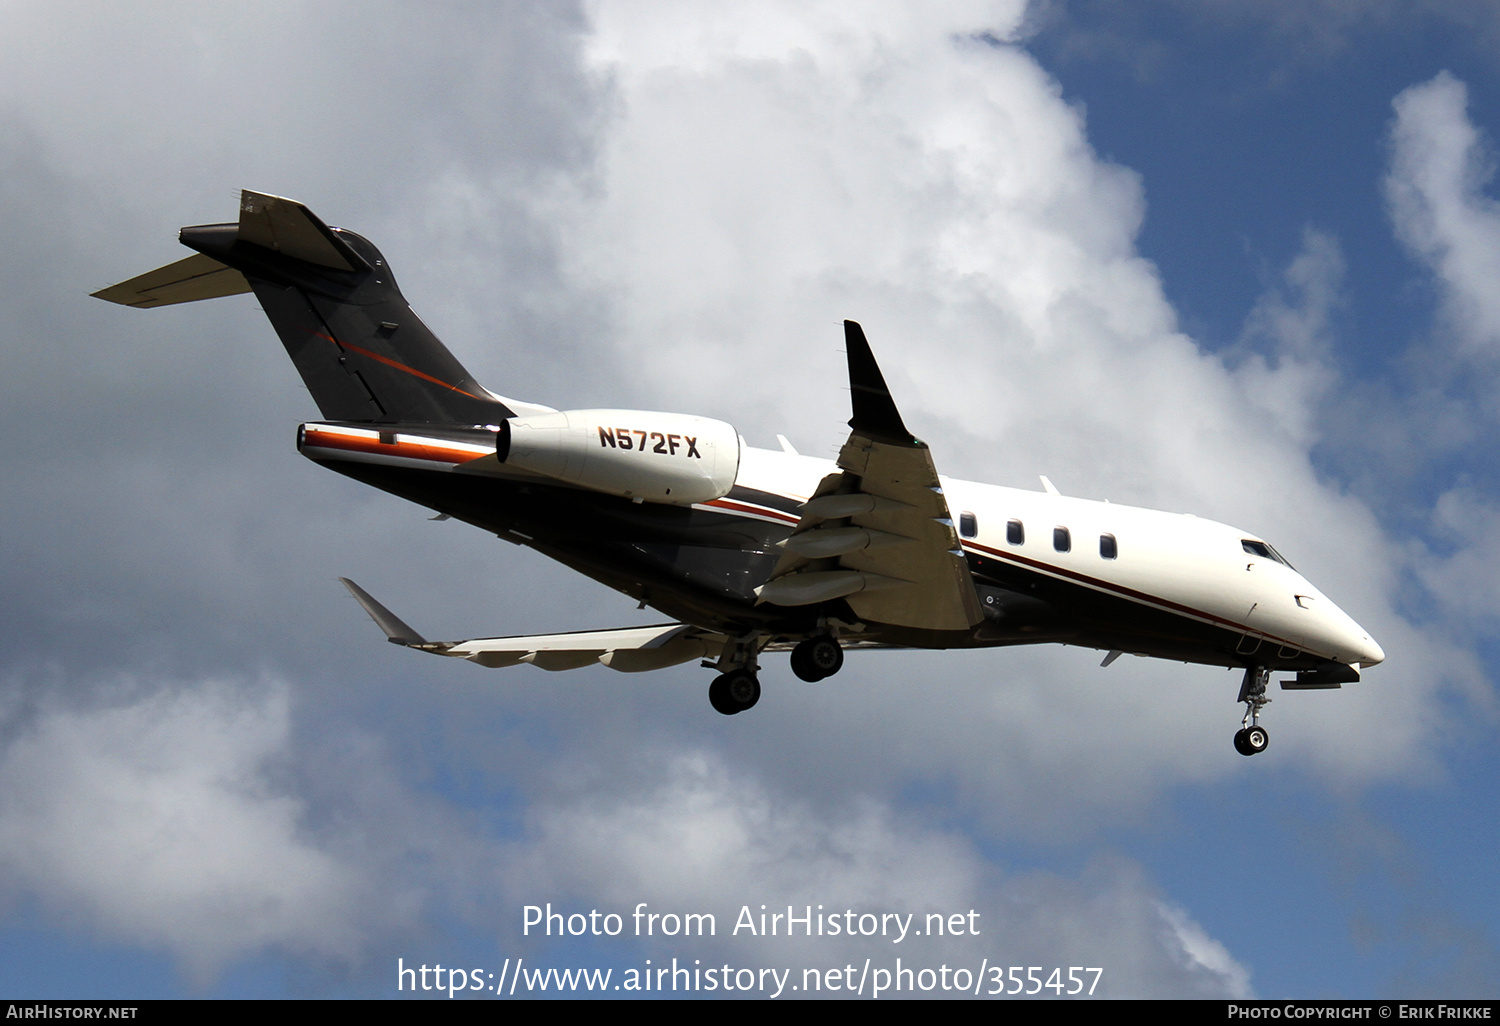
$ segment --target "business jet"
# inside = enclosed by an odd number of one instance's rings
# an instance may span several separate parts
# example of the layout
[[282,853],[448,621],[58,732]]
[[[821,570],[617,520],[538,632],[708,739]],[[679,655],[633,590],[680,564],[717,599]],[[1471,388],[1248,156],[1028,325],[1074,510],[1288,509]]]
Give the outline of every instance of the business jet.
[[1272,672],[1290,672],[1286,690],[1339,688],[1385,658],[1380,645],[1260,536],[1206,519],[1063,496],[1045,477],[1038,492],[940,477],[930,449],[908,431],[858,322],[844,321],[852,412],[849,437],[833,462],[801,455],[782,437],[780,452],[750,447],[729,423],[699,416],[623,409],[559,410],[498,395],[480,385],[410,309],[379,249],[352,231],[328,226],[296,200],[244,191],[237,222],[184,227],[179,239],[194,255],[93,294],[123,305],[146,308],[254,292],[325,419],[298,427],[297,449],[318,464],[538,551],[673,618],[655,626],[448,642],[428,641],[351,580],[340,580],[393,644],[495,668],[527,663],[553,672],[596,664],[631,673],[697,660],[716,672],[707,696],[716,711],[733,715],[752,708],[760,698],[759,663],[767,653],[789,652],[792,673],[810,683],[839,673],[846,649],[941,649],[1060,643],[1103,650],[1105,668],[1125,653],[1244,670],[1237,701],[1246,707],[1234,745],[1244,756],[1263,752],[1270,738],[1259,721]]

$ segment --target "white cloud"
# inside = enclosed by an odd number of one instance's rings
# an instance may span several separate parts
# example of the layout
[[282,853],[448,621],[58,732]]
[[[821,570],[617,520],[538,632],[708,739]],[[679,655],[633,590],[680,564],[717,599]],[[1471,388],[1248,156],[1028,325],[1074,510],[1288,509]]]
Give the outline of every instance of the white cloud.
[[1430,81],[1406,89],[1394,101],[1396,117],[1392,132],[1392,162],[1385,186],[1399,237],[1429,268],[1437,279],[1452,326],[1471,354],[1487,353],[1500,343],[1500,300],[1492,285],[1500,271],[1500,205],[1483,192],[1494,172],[1493,156],[1480,132],[1467,117],[1467,87],[1445,71]]
[[1247,396],[1277,428],[1306,449],[1319,441],[1323,399],[1337,383],[1337,372],[1332,361],[1334,342],[1332,318],[1345,301],[1342,292],[1345,264],[1336,238],[1306,227],[1301,250],[1276,282],[1261,296],[1250,313],[1236,350],[1223,355],[1233,363],[1240,352],[1250,352],[1249,358],[1236,367],[1236,376]]
[[[752,771],[701,751],[666,757],[640,788],[622,794],[585,792],[536,804],[527,838],[508,853],[508,889],[517,902],[623,914],[627,935],[634,930],[629,914],[642,901],[650,912],[712,912],[717,919],[714,939],[654,940],[647,956],[728,960],[735,965],[793,967],[795,982],[803,968],[826,968],[870,958],[877,968],[951,966],[977,974],[982,961],[1065,967],[1082,964],[1106,968],[1098,993],[1110,997],[1246,996],[1250,973],[1184,913],[1164,903],[1132,863],[1100,858],[1075,880],[1045,872],[1002,878],[961,834],[916,825],[874,796],[856,795],[823,812],[798,795],[767,787]],[[757,924],[764,910],[844,914],[915,913],[909,925],[923,931],[928,913],[960,913],[978,936],[857,938],[806,936],[759,936],[733,930],[742,907],[748,907]]]
[[[707,942],[651,941],[618,950],[730,959],[741,965],[823,969],[868,956],[879,966],[978,968],[982,960],[1107,967],[1100,993],[1112,996],[1241,995],[1248,972],[1186,915],[1168,904],[1130,861],[1102,857],[1076,878],[1041,872],[1003,878],[961,833],[923,825],[872,793],[853,792],[831,806],[761,779],[756,769],[708,751],[646,753],[640,772],[624,782],[600,783],[613,772],[604,763],[576,763],[547,794],[533,794],[521,838],[498,843],[439,794],[415,796],[393,780],[388,758],[324,727],[315,740],[322,756],[298,740],[285,686],[206,684],[149,690],[121,681],[122,701],[78,709],[52,703],[30,716],[13,706],[0,764],[0,861],[12,895],[34,894],[47,914],[111,938],[169,952],[200,987],[234,962],[271,952],[357,969],[424,924],[451,913],[496,928],[507,950],[520,940],[515,919],[524,903],[630,912],[642,900],[655,912],[713,912],[718,934]],[[978,936],[888,940],[735,936],[733,928],[742,904],[758,916],[761,907],[913,914],[919,932],[929,913],[963,914]]]
[[[87,21],[81,42],[41,8],[7,8],[9,81],[26,83],[49,52],[111,53],[137,30],[192,54],[186,78],[157,67],[128,91],[130,61],[89,60],[51,92],[38,77],[22,96],[42,145],[104,201],[128,196],[155,229],[228,213],[156,188],[179,160],[190,189],[231,201],[240,183],[303,195],[327,216],[414,255],[395,267],[414,300],[439,290],[434,312],[491,346],[492,385],[510,392],[520,367],[560,387],[523,398],[686,409],[733,419],[757,442],[782,429],[813,453],[840,442],[846,415],[838,320],[863,320],[910,423],[931,442],[944,472],[1029,486],[1044,471],[1070,492],[1212,515],[1267,535],[1383,641],[1391,661],[1342,693],[1276,696],[1272,758],[1354,782],[1408,775],[1441,729],[1432,690],[1475,669],[1391,611],[1404,558],[1361,503],[1320,482],[1308,459],[1338,278],[1337,248],[1316,234],[1256,317],[1278,358],[1226,367],[1179,333],[1154,269],[1133,247],[1146,208],[1137,176],[1091,152],[1082,114],[1013,38],[1020,2],[958,5],[596,5],[587,68],[576,68],[577,20],[476,26],[453,18],[390,80],[366,63],[403,33],[371,26],[332,55],[345,15],[273,9],[250,36],[165,15]],[[1178,786],[1252,772],[1227,744],[1239,716],[1232,673],[1129,659],[1101,671],[1097,654],[1069,650],[853,655],[840,678],[806,688],[770,659],[762,706],[727,723],[706,709],[706,674],[685,668],[654,679],[483,672],[389,650],[338,593],[308,587],[363,563],[426,589],[412,621],[431,633],[460,630],[460,611],[478,631],[573,626],[516,619],[576,614],[598,595],[560,569],[424,520],[381,495],[351,512],[353,485],[230,458],[189,405],[136,419],[189,438],[86,431],[89,446],[142,446],[141,462],[186,467],[164,487],[114,459],[133,526],[108,546],[195,596],[259,572],[284,578],[301,650],[236,608],[242,648],[193,632],[175,635],[197,657],[334,663],[329,635],[347,623],[356,655],[419,695],[395,700],[342,665],[338,696],[398,736],[421,714],[466,720],[451,759],[529,802],[532,836],[500,854],[440,796],[417,803],[373,752],[355,758],[342,803],[297,775],[323,762],[291,739],[286,691],[204,686],[44,712],[0,753],[0,858],[15,886],[109,934],[168,949],[200,973],[268,948],[355,960],[373,935],[471,888],[481,906],[497,891],[475,880],[486,858],[514,860],[505,893],[545,899],[550,886],[596,901],[725,902],[743,880],[770,900],[984,905],[1039,960],[1095,950],[1127,993],[1244,993],[1247,972],[1131,865],[1104,858],[1073,880],[1054,873],[1000,878],[964,833],[924,826],[915,787],[985,838],[1081,838],[1141,817]],[[215,346],[183,347],[218,310],[131,322],[129,339],[216,403],[224,379],[290,408],[303,399],[265,326],[232,337],[264,354],[264,379],[226,374]],[[536,40],[534,77],[488,93],[496,41]],[[145,372],[82,386],[113,423]],[[58,586],[101,604],[95,619],[141,626],[140,604]],[[96,557],[58,530],[44,546],[70,574]],[[180,447],[197,444],[239,488],[209,486]],[[571,795],[556,781],[574,759],[607,783]],[[17,509],[84,509],[78,535],[96,539],[91,504],[14,500]],[[243,83],[280,80],[255,64],[292,66],[269,106]],[[130,138],[135,112],[157,101],[171,117]],[[58,474],[90,489],[104,477],[77,459]],[[675,755],[639,770],[640,737]],[[495,724],[546,743],[497,745]],[[553,281],[546,261],[565,251],[569,280]],[[194,520],[215,520],[213,542],[190,536]],[[496,296],[520,298],[495,328]],[[121,571],[109,585],[130,593],[139,578]]]
[[[1022,48],[978,38],[1009,38],[1017,29],[1018,8],[931,8],[922,23],[863,27],[826,8],[798,14],[796,31],[780,31],[787,7],[760,7],[761,18],[722,17],[717,5],[677,5],[668,16],[637,18],[635,7],[598,4],[588,54],[616,91],[588,198],[563,225],[573,278],[608,311],[618,365],[635,380],[618,384],[619,404],[686,409],[733,420],[754,443],[786,430],[805,452],[828,452],[845,434],[839,319],[861,319],[907,420],[948,474],[1030,487],[1045,472],[1067,492],[1211,516],[1267,536],[1382,641],[1391,657],[1356,692],[1290,696],[1269,715],[1279,754],[1349,780],[1400,774],[1425,757],[1431,690],[1472,671],[1460,653],[1416,631],[1392,611],[1406,552],[1387,537],[1366,505],[1319,479],[1311,460],[1320,401],[1338,382],[1327,358],[1342,269],[1336,243],[1317,232],[1257,313],[1250,331],[1272,341],[1273,359],[1244,359],[1232,370],[1179,333],[1154,268],[1134,250],[1145,206],[1137,176],[1092,153],[1081,113],[1063,102],[1056,84]],[[854,724],[876,754],[849,752],[850,764],[894,787],[912,774],[950,782],[994,826],[1076,830],[1139,813],[1177,782],[1218,778],[1240,766],[1224,739],[1237,723],[1235,680],[1222,671],[1129,660],[1102,672],[1087,655],[1055,651],[853,659],[838,683],[798,692],[798,714],[776,724],[797,739],[795,769],[811,780],[846,779],[822,754],[817,738]],[[754,715],[779,718],[773,690]],[[1387,742],[1377,753],[1366,739],[1375,731]]]
[[[1436,385],[1448,385],[1460,398],[1441,397],[1457,410],[1461,423],[1456,430],[1433,431],[1429,444],[1439,451],[1455,437],[1489,448],[1485,431],[1472,434],[1497,408],[1487,386],[1471,389],[1471,382],[1492,383],[1500,340],[1500,299],[1492,285],[1500,273],[1500,204],[1484,192],[1494,176],[1494,147],[1468,116],[1466,86],[1444,70],[1430,81],[1409,87],[1392,101],[1396,114],[1391,137],[1391,162],[1385,185],[1391,213],[1400,239],[1431,273],[1442,301],[1443,320],[1450,333],[1417,356]],[[1417,576],[1435,597],[1442,616],[1431,629],[1466,635],[1492,630],[1500,599],[1493,583],[1500,572],[1500,528],[1493,500],[1472,482],[1461,482],[1436,498],[1429,523],[1437,542],[1435,548],[1414,544],[1411,556]],[[1474,701],[1494,709],[1493,690],[1474,684],[1468,689]],[[1407,430],[1421,433],[1427,425],[1415,423]]]
[[1221,980],[1230,997],[1251,997],[1248,970],[1234,959],[1223,945],[1210,937],[1180,909],[1164,904],[1159,907],[1160,914],[1171,928],[1186,961],[1190,966],[1200,968],[1208,974]]
[[272,947],[343,960],[359,952],[363,881],[335,856],[308,837],[302,822],[306,804],[276,783],[277,765],[288,757],[289,706],[285,687],[243,689],[212,683],[194,688],[165,689],[134,701],[88,709],[52,708],[21,728],[0,753],[0,860],[11,886],[38,893],[47,905],[111,935],[171,951],[200,981],[231,961]]

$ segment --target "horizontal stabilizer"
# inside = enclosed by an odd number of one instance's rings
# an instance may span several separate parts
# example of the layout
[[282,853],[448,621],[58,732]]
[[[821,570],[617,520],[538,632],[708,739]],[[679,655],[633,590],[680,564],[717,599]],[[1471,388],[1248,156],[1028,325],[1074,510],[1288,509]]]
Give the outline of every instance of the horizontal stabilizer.
[[[321,267],[347,272],[370,270],[368,263],[346,242],[301,203],[291,199],[242,190],[239,222],[231,241],[244,242]],[[94,297],[132,307],[148,308],[209,299],[250,292],[252,287],[243,273],[202,252],[94,293]],[[204,226],[184,229],[185,240],[207,230],[210,235],[233,226]]]
[[342,271],[369,270],[368,264],[341,238],[299,201],[242,189],[237,239],[320,266]]
[[199,253],[93,293],[94,297],[122,305],[140,308],[151,308],[251,292],[251,286],[242,273],[212,258]]
[[237,221],[182,227],[177,239],[198,254],[93,294],[99,298],[129,306],[150,308],[253,291],[325,420],[342,422],[471,425],[497,424],[514,415],[512,409],[476,381],[410,309],[379,250],[357,234],[329,226],[296,200],[247,190],[241,192]]

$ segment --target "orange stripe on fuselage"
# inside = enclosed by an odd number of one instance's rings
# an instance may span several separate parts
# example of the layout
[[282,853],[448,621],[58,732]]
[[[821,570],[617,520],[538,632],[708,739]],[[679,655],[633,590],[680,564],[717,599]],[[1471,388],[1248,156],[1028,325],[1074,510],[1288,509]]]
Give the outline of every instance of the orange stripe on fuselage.
[[332,449],[452,464],[466,463],[486,454],[449,446],[433,441],[418,442],[403,440],[392,443],[381,442],[379,435],[357,435],[314,428],[308,428],[303,445],[318,448]]
[[367,357],[376,361],[438,385],[444,388],[476,399],[480,398],[457,387],[402,363],[369,350],[337,339],[323,332],[312,332],[317,337],[322,338],[340,347]]
[[733,511],[777,519],[794,525],[799,523],[799,518],[768,507],[747,505],[731,500],[720,498],[702,504],[704,505]]

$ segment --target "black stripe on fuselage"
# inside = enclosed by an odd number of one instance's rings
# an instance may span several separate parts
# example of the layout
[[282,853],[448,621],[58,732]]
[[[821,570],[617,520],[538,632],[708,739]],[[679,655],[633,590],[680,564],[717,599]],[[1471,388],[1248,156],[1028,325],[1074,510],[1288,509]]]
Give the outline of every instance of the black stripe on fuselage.
[[[1312,668],[1321,661],[1278,639],[1256,640],[1262,636],[1223,618],[1076,571],[969,541],[963,542],[973,578],[987,613],[1007,595],[1022,595],[1051,608],[1066,627],[1067,637],[1045,638],[1097,648],[1145,654],[1154,657],[1227,666],[1263,665],[1278,669]],[[1028,611],[1023,604],[1019,618],[1022,631],[1045,633],[1053,621],[1038,611]],[[996,629],[987,623],[978,629],[980,635]]]

